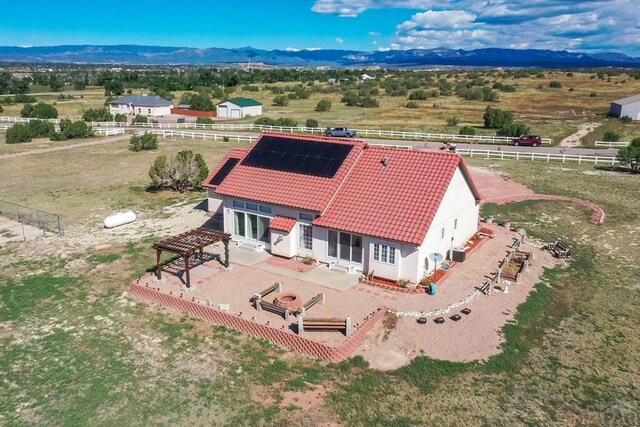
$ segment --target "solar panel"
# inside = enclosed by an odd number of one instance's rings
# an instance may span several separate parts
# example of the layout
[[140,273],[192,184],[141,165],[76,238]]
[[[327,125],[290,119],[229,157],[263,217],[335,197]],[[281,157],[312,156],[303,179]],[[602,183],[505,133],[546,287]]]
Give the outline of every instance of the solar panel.
[[352,149],[353,145],[324,142],[320,141],[313,141],[284,137],[264,135],[244,159],[241,165],[260,168],[327,178],[332,178],[338,170]]
[[213,185],[220,185],[227,176],[236,165],[240,160],[235,158],[230,158],[226,160],[226,161],[216,174],[215,174],[208,184]]

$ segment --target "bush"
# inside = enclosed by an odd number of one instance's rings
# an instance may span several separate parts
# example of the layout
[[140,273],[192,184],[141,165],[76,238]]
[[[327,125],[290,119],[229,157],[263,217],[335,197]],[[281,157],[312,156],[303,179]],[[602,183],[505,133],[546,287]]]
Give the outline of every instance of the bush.
[[476,133],[476,131],[474,127],[470,126],[467,125],[460,128],[459,133],[461,135],[475,135]]
[[157,135],[151,134],[146,132],[142,135],[133,135],[130,140],[130,150],[137,152],[144,150],[153,150],[157,149],[158,145],[158,139]]
[[39,120],[31,120],[26,126],[32,138],[37,138],[50,137],[55,131],[54,124],[47,121]]
[[190,97],[188,104],[190,104],[190,109],[200,111],[215,111],[216,108],[209,94],[205,92],[200,92]]
[[637,173],[640,172],[640,138],[634,138],[627,147],[620,148],[618,152],[617,159],[624,165],[629,165],[633,173]]
[[361,107],[370,108],[375,108],[379,107],[379,102],[377,99],[370,96],[369,96],[362,98],[360,104]]
[[58,117],[58,112],[56,108],[51,105],[43,103],[37,103],[33,109],[30,117],[34,118],[45,119],[53,119]]
[[200,190],[202,182],[209,173],[207,166],[201,154],[192,152],[191,150],[184,150],[177,153],[176,157],[170,160],[164,155],[158,156],[149,171],[149,175],[155,188],[168,188],[175,191],[183,192],[189,189]]
[[13,102],[18,103],[36,103],[37,99],[33,96],[28,95],[24,94],[16,94],[13,98]]
[[498,109],[487,107],[483,116],[484,124],[484,128],[501,128],[513,122],[513,113],[509,112]]
[[4,108],[0,105],[0,113],[3,113],[4,112]]
[[510,123],[500,128],[496,134],[500,136],[515,137],[522,135],[529,134],[530,132],[530,128],[524,124],[520,123]]
[[256,119],[254,123],[258,125],[273,126],[275,125],[275,120],[268,117],[261,117],[257,119]]
[[140,115],[136,115],[132,122],[132,123],[136,124],[143,123],[148,123],[148,119],[146,116]]
[[406,104],[406,108],[410,108],[414,109],[419,108],[419,103],[415,101],[408,101]]
[[88,138],[95,135],[91,127],[88,126],[85,121],[80,121],[72,122],[68,120],[64,120],[60,122],[61,133],[67,139]]
[[306,120],[305,126],[308,128],[317,128],[319,125],[317,120],[315,119],[310,118]]
[[28,127],[24,124],[18,123],[9,128],[6,133],[6,143],[11,144],[29,142],[32,140],[31,134]]
[[620,136],[617,132],[613,131],[606,131],[603,136],[603,141],[611,142],[615,142],[619,141],[620,137]]
[[447,125],[450,126],[457,126],[459,123],[459,118],[457,117],[451,117],[447,119]]
[[623,116],[619,119],[624,123],[630,123],[632,122],[632,118],[630,116],[624,115],[626,116]]
[[315,110],[318,112],[325,112],[330,110],[332,106],[331,100],[323,99],[318,102],[318,103]]
[[274,123],[275,126],[288,127],[296,127],[298,126],[298,122],[296,120],[289,118],[278,118]]
[[549,87],[554,88],[561,88],[562,86],[562,84],[558,81],[553,81],[549,83]]
[[[107,108],[101,108],[97,109],[89,109],[84,113],[82,117],[84,121],[93,122],[104,122],[113,121],[114,117]],[[120,114],[120,116],[124,116],[126,122],[126,116]]]
[[117,113],[114,117],[114,121],[120,123],[126,123],[128,120],[126,115],[125,114]]
[[273,105],[280,106],[287,106],[289,103],[289,97],[285,95],[279,95],[273,98]]
[[590,92],[590,97],[597,97],[597,93],[596,92],[592,92],[591,94]]
[[424,90],[417,90],[410,93],[408,98],[411,100],[424,100],[428,99],[428,95],[426,91]]
[[201,124],[214,124],[215,122],[212,118],[204,117],[199,117],[196,119],[196,123]]

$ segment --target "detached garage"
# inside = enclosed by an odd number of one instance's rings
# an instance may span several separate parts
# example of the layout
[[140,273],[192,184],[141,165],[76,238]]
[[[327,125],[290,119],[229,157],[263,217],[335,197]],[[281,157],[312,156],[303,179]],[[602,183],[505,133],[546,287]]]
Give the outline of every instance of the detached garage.
[[640,120],[640,95],[636,95],[629,97],[625,98],[614,101],[611,102],[610,111],[610,115],[620,118],[627,116],[634,120]]
[[258,116],[262,115],[262,104],[254,99],[248,98],[233,98],[217,105],[217,116],[221,118],[242,118],[250,116]]

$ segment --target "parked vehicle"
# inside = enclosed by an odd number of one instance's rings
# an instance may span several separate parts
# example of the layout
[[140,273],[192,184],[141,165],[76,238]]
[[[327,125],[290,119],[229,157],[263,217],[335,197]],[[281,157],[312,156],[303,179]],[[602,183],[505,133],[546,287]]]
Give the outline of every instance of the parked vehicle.
[[528,146],[537,147],[542,144],[542,140],[540,136],[536,135],[523,135],[510,141],[508,145],[518,146],[522,145],[523,146]]
[[345,137],[352,138],[356,136],[356,131],[354,130],[350,130],[346,128],[328,128],[325,132],[326,137],[327,136],[336,137]]

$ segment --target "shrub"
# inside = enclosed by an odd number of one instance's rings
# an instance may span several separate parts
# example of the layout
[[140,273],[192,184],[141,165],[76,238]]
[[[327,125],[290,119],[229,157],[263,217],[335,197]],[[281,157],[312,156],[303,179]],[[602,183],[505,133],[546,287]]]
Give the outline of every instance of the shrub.
[[411,108],[416,109],[414,108],[419,108],[419,103],[415,101],[408,101],[406,104],[406,108]]
[[296,120],[289,118],[278,118],[274,123],[275,126],[288,127],[296,127],[298,126],[298,122]]
[[28,127],[24,124],[18,123],[9,128],[6,133],[6,143],[11,144],[29,142],[32,140],[31,134]]
[[228,136],[223,136],[223,142],[229,142],[230,140]]
[[142,135],[133,135],[130,140],[130,150],[137,152],[144,150],[153,150],[157,149],[158,145],[158,139],[157,135],[151,134],[146,132]]
[[39,120],[31,120],[26,126],[32,138],[37,138],[48,137],[52,135],[55,131],[54,124],[47,121]]
[[549,83],[549,87],[554,88],[561,88],[562,86],[562,84],[558,81],[553,81]]
[[256,119],[254,123],[258,125],[274,126],[275,124],[275,120],[268,117],[261,117],[257,119]]
[[126,115],[125,114],[117,113],[114,117],[114,121],[120,123],[126,123],[128,120]]
[[22,94],[17,94],[13,97],[13,101],[16,103],[36,103],[37,99],[34,97],[30,95]]
[[498,109],[487,107],[483,116],[484,124],[484,128],[500,128],[513,122],[513,113],[509,112]]
[[191,150],[184,150],[177,153],[176,157],[169,160],[165,154],[157,157],[149,171],[149,175],[155,188],[168,188],[175,191],[183,192],[190,189],[198,190],[201,189],[201,183],[205,179],[209,172],[208,168],[201,154],[192,152]]
[[603,141],[611,142],[615,142],[619,141],[620,137],[620,136],[617,132],[613,131],[606,131],[603,136]]
[[565,75],[568,77],[573,77],[574,74],[571,72],[569,72]]
[[[97,109],[89,109],[84,113],[82,117],[84,121],[93,122],[105,122],[112,121],[114,118],[107,108],[101,108]],[[120,116],[124,116],[126,122],[126,116],[119,114]]]
[[317,128],[319,125],[317,120],[315,119],[310,118],[306,120],[305,126],[308,128]]
[[214,124],[215,122],[212,118],[204,117],[199,117],[196,119],[196,123],[201,124]]
[[326,99],[321,99],[318,103],[315,110],[318,112],[325,112],[330,110],[332,106],[332,104],[330,100]]
[[190,110],[207,111],[214,111],[216,108],[211,99],[211,97],[208,93],[204,92],[200,92],[194,95],[189,98]]
[[619,119],[624,123],[630,123],[632,122],[632,118],[630,116],[624,115],[626,116],[623,116]]
[[3,113],[4,112],[4,108],[0,105],[0,113]]
[[58,117],[58,112],[56,108],[51,105],[43,103],[39,103],[35,105],[35,106],[30,117],[42,119],[53,119]]
[[459,123],[459,118],[454,116],[447,119],[447,125],[450,126],[457,126]]
[[285,95],[279,95],[275,97],[274,96],[273,103],[274,105],[279,106],[287,106],[289,103],[289,97]]
[[148,123],[148,119],[146,116],[140,115],[136,115],[132,122],[132,123],[136,124],[143,123]]
[[341,101],[342,102],[346,104],[348,106],[358,106],[360,102],[360,97],[356,92],[352,91],[348,91],[342,96]]
[[572,88],[571,86],[569,89],[569,92],[573,92],[574,90],[573,86]]
[[476,131],[474,127],[470,126],[467,125],[460,128],[459,133],[461,135],[475,135],[476,133]]
[[416,90],[410,93],[408,98],[411,100],[424,100],[428,99],[428,95],[426,91],[424,90]]
[[68,120],[64,120],[60,122],[61,133],[64,137],[68,139],[87,138],[93,136],[94,134],[93,130],[84,121],[80,121],[72,122]]
[[634,138],[627,147],[620,148],[618,152],[617,159],[624,165],[629,165],[633,173],[637,173],[640,172],[640,138]]
[[379,102],[377,99],[370,96],[369,96],[362,98],[360,104],[361,107],[370,108],[375,108],[379,107]]
[[511,123],[502,127],[498,130],[497,135],[501,136],[514,137],[530,133],[530,128],[524,124],[520,123]]
[[597,93],[596,92],[592,92],[591,94],[590,92],[590,97],[597,97]]

